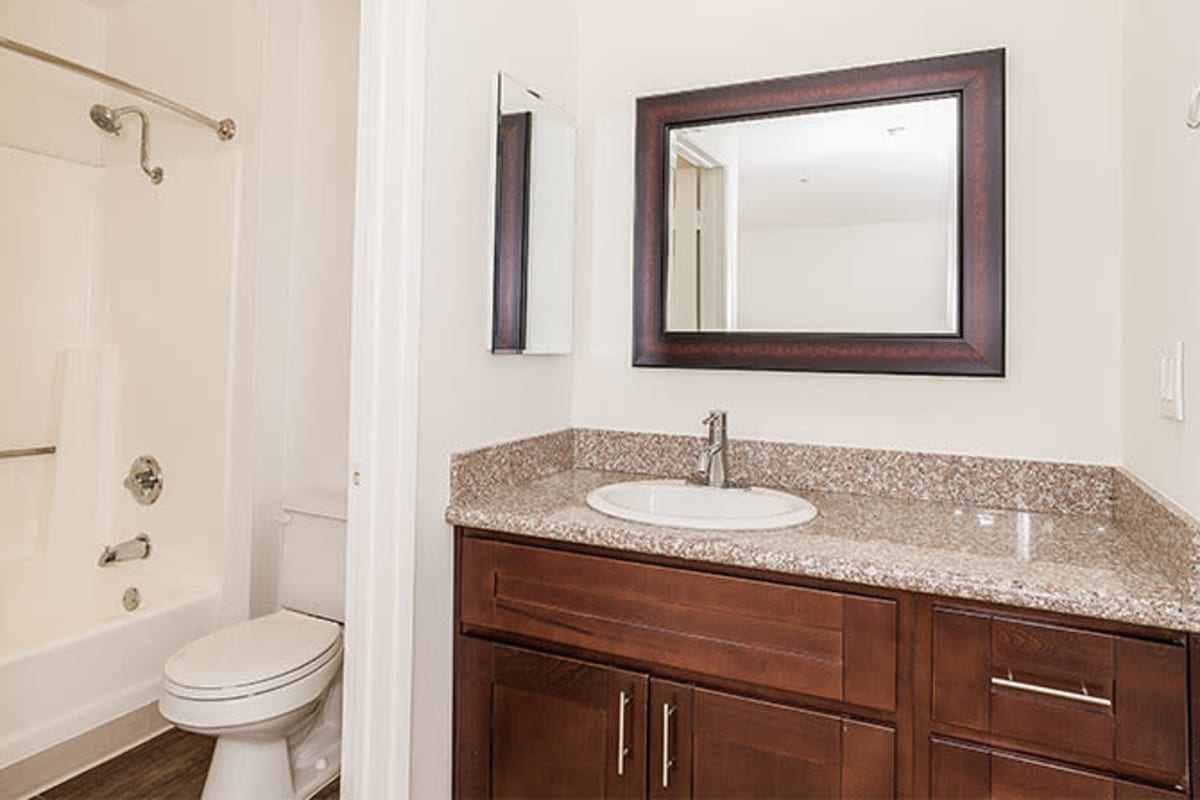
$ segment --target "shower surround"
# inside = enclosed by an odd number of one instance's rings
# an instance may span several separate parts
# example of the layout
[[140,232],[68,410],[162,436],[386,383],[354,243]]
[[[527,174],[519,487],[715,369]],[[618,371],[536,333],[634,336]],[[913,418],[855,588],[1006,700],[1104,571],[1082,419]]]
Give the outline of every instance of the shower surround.
[[[0,798],[8,798],[5,769],[154,701],[163,660],[178,647],[214,628],[223,614],[223,571],[228,550],[235,301],[241,239],[243,149],[232,144],[196,140],[177,123],[155,124],[155,156],[170,178],[156,187],[138,169],[137,125],[114,139],[88,121],[91,104],[127,105],[132,98],[84,79],[0,50],[0,95],[30,100],[33,112],[17,127],[9,115],[0,127],[0,377],[8,387],[0,404],[0,451],[53,446],[56,452],[0,460],[0,608],[0,709]],[[64,25],[99,31],[88,5],[54,20],[50,4],[27,3],[0,11],[0,30],[88,64],[106,68],[103,38],[97,48],[81,47]],[[139,506],[121,484],[127,468],[141,454],[153,454],[166,473],[163,496],[154,506]],[[96,561],[102,546],[142,533],[153,539],[150,559],[100,568]],[[122,598],[133,587],[141,600],[129,609]],[[122,24],[108,25],[108,43],[123,35]]]

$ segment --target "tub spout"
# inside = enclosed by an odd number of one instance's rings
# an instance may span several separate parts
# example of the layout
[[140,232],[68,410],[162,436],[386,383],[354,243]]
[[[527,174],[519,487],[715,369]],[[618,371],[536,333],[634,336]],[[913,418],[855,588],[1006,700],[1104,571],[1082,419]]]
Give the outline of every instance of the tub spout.
[[114,562],[137,559],[143,559],[149,557],[151,550],[151,545],[149,535],[142,533],[132,539],[113,545],[105,546],[98,560],[98,566],[103,567]]

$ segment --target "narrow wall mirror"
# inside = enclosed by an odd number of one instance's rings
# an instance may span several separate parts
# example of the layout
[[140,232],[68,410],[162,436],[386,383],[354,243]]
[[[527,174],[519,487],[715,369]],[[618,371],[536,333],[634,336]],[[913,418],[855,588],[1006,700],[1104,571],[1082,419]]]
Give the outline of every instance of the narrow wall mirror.
[[492,264],[492,313],[489,348],[495,353],[564,354],[571,350],[575,149],[575,126],[568,114],[510,76],[500,72],[497,79]]
[[634,364],[654,366],[976,375],[1003,375],[1004,113],[1004,53],[998,50],[711,88],[638,100]]

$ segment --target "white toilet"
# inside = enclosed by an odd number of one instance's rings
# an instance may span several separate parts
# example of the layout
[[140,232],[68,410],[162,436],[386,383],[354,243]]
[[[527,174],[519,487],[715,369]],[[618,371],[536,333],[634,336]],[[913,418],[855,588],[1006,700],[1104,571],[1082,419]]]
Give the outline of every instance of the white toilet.
[[159,695],[160,714],[181,729],[218,737],[202,796],[203,800],[305,800],[336,778],[340,772],[342,623],[344,619],[345,499],[333,493],[315,493],[284,499],[278,584],[281,611],[216,631],[181,648],[165,664]]

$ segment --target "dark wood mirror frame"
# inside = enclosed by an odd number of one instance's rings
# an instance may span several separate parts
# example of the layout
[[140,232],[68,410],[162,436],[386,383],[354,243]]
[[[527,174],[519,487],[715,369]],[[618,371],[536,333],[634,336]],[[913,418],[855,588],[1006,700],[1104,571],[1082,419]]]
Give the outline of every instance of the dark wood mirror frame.
[[493,259],[493,315],[492,352],[522,353],[526,345],[530,206],[530,183],[532,127],[532,113],[526,112],[500,114],[497,135],[496,202]]
[[[1005,246],[1005,51],[998,49],[710,88],[642,98],[637,102],[634,321],[634,366],[981,376],[1004,376]],[[673,128],[941,96],[960,98],[959,317],[958,333],[921,335],[725,332],[666,332],[665,325],[667,178],[670,132]]]

